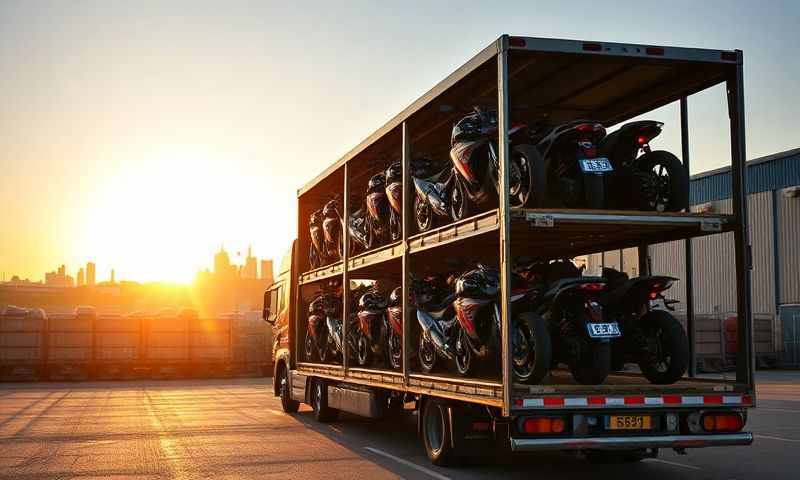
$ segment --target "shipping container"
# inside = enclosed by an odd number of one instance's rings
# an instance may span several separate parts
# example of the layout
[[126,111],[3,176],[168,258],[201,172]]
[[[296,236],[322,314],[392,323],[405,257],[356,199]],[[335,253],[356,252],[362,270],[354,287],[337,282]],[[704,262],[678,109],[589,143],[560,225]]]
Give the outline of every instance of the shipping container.
[[102,315],[97,318],[95,323],[96,367],[97,377],[105,379],[127,379],[139,377],[144,374],[143,357],[143,316],[136,314],[128,315]]
[[194,318],[190,321],[189,352],[189,360],[194,375],[203,377],[212,376],[229,376],[232,372],[232,320],[228,317],[221,318]]
[[170,310],[161,312],[145,321],[145,337],[144,341],[146,354],[146,362],[151,372],[151,376],[155,378],[170,377],[183,377],[189,375],[190,357],[190,332],[189,328],[191,320],[196,318],[196,312],[189,311],[174,312]]
[[77,380],[90,378],[94,375],[95,361],[95,330],[96,311],[90,307],[77,307],[73,313],[67,314],[55,314],[48,316],[48,356],[47,361],[49,378],[54,380],[65,379]]
[[43,379],[45,375],[46,353],[45,343],[47,327],[47,317],[44,311],[40,309],[28,309],[9,306],[0,314],[0,379],[7,381],[25,380],[29,381]]

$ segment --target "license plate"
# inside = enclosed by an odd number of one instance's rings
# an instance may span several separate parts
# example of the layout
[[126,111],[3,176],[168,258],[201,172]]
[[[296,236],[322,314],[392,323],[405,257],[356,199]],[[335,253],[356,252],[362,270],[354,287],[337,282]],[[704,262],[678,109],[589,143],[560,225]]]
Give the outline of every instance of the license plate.
[[585,173],[609,172],[614,170],[610,162],[607,158],[595,158],[593,159],[581,159],[579,160],[581,168]]
[[589,336],[592,338],[609,338],[620,337],[621,335],[617,321],[612,323],[588,323],[587,325]]
[[634,415],[612,415],[608,417],[606,428],[609,430],[648,430],[652,428],[652,420],[650,416]]

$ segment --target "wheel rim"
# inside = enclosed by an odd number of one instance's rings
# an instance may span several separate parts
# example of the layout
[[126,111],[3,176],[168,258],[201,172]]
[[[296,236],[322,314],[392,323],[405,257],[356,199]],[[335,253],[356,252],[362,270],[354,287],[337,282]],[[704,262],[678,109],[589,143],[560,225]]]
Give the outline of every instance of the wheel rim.
[[515,329],[513,340],[512,364],[514,368],[514,372],[516,376],[522,379],[528,378],[531,374],[533,370],[533,359],[535,356],[535,347],[532,337],[527,334],[526,329],[520,326]]
[[424,339],[424,337],[421,337],[420,346],[420,351],[419,355],[422,366],[429,370],[433,369],[435,358],[435,352],[433,351],[433,347],[431,343]]
[[452,204],[451,213],[454,220],[459,220],[463,219],[465,210],[465,196],[462,190],[463,187],[458,180],[456,183],[452,190],[451,197],[451,206]]
[[520,207],[526,204],[531,191],[530,178],[530,169],[526,158],[519,154],[510,165],[510,202],[512,207]]
[[315,394],[315,407],[318,412],[322,404],[322,398],[323,386],[321,382],[316,383]]
[[415,215],[417,226],[420,231],[426,231],[430,228],[431,224],[431,217],[432,213],[429,205],[421,200],[417,197],[415,197]]
[[390,358],[393,368],[400,368],[402,360],[402,347],[401,347],[398,335],[393,332],[389,339],[390,351]]
[[440,407],[435,405],[426,409],[425,430],[428,445],[433,453],[437,455],[442,451],[444,439],[444,417]]
[[656,211],[665,211],[670,202],[671,180],[668,167],[667,169],[663,163],[656,163],[651,169],[652,179],[653,183],[651,187],[649,206]]
[[462,375],[468,374],[471,366],[471,353],[469,345],[467,343],[468,341],[465,337],[466,334],[462,332],[455,344],[457,371]]
[[305,344],[305,349],[306,359],[310,361],[311,359],[312,361],[313,353],[313,347],[314,349],[313,339],[310,334],[310,333],[307,332]]
[[366,337],[362,335],[359,339],[357,344],[358,346],[358,358],[359,364],[363,366],[367,363],[367,359],[369,346],[368,346]]
[[280,384],[280,396],[283,398],[288,398],[288,381],[286,373],[282,373],[281,375]]
[[662,328],[656,328],[653,333],[655,349],[653,367],[659,373],[665,373],[669,370],[671,363],[671,356],[668,351],[664,346],[668,340]]

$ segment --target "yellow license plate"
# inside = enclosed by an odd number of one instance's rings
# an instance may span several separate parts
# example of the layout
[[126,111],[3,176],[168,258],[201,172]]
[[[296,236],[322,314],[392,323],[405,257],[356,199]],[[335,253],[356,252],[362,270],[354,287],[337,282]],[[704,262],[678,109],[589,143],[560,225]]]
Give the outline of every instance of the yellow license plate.
[[650,416],[631,415],[617,416],[613,415],[609,416],[608,429],[611,430],[647,430],[651,429],[652,420]]

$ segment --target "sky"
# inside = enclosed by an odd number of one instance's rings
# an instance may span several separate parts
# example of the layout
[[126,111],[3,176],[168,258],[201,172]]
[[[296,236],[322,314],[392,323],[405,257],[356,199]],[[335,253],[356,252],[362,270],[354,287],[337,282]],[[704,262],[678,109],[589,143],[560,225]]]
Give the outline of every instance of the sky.
[[[198,269],[210,266],[213,254],[222,243],[237,262],[251,243],[256,256],[279,258],[295,236],[296,190],[504,32],[531,36],[744,50],[748,159],[798,147],[795,109],[798,104],[800,2],[682,2],[541,2],[537,1],[471,2],[366,1],[362,2],[177,1],[6,1],[0,2],[0,201],[0,272],[38,279],[64,262],[72,275],[87,261],[97,262],[99,280],[115,267],[118,279],[190,281]],[[717,88],[689,98],[692,174],[729,163],[729,141],[723,89]],[[664,134],[652,146],[680,152],[677,109],[673,104],[649,116],[666,122]]]

